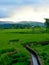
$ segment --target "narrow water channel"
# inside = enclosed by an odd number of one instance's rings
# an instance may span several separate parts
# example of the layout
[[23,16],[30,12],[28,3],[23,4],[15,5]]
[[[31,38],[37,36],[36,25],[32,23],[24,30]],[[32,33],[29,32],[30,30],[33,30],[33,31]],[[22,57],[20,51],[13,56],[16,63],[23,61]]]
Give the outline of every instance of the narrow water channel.
[[32,54],[32,59],[33,65],[39,65],[36,57],[34,57],[36,56]]
[[30,65],[34,64],[32,65],[43,65],[40,59],[35,50],[34,50],[27,45],[25,47],[30,53],[32,57],[32,64]]

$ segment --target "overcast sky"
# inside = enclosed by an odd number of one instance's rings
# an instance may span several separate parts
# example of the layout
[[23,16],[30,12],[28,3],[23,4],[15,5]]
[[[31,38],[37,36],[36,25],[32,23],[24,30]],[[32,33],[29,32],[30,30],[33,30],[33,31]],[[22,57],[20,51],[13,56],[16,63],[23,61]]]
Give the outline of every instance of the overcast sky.
[[15,22],[24,21],[35,21],[44,22],[45,21],[44,18],[49,18],[49,0],[0,0],[0,21],[11,21]]

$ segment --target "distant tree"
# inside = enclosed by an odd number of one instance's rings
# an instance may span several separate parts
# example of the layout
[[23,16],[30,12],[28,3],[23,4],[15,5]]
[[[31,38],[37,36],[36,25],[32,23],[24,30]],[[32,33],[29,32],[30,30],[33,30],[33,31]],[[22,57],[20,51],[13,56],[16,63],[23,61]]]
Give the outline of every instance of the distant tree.
[[49,19],[44,19],[46,20],[45,24],[48,29],[49,27]]
[[45,19],[46,21],[45,20],[46,30],[49,31],[49,19]]

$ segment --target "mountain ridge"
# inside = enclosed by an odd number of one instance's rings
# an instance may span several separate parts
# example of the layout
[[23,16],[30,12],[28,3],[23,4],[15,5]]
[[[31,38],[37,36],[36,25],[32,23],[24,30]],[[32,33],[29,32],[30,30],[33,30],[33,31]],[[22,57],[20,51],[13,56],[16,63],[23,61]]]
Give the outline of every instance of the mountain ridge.
[[39,22],[27,21],[23,21],[15,23],[12,23],[9,21],[6,22],[0,21],[0,27],[7,28],[9,28],[13,26],[14,27],[22,27],[22,28],[26,26],[27,27],[31,27],[36,26],[45,27],[44,23]]

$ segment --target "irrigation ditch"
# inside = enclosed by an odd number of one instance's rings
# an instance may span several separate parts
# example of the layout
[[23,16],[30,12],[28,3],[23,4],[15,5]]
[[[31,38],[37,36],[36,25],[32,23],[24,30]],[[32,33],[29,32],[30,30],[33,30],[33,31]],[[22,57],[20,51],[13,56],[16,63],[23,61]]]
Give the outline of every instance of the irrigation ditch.
[[34,50],[27,45],[23,46],[30,52],[31,56],[31,65],[43,65],[40,58],[35,50]]

